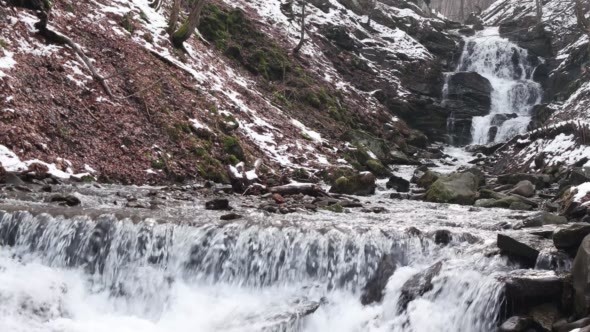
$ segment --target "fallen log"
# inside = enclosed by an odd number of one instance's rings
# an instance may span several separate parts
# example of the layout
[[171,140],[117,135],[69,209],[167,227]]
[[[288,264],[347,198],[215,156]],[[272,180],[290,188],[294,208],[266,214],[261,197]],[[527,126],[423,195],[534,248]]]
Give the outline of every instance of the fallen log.
[[279,194],[282,196],[296,195],[301,194],[316,197],[327,197],[331,196],[318,185],[310,183],[302,183],[300,184],[292,184],[280,186],[273,187],[269,189],[269,192],[274,194],[275,193]]

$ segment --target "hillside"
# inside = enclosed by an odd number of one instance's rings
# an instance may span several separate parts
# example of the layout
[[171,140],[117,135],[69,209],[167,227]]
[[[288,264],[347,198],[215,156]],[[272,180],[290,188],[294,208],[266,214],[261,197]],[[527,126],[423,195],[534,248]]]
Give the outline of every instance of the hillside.
[[156,10],[145,0],[103,0],[90,2],[56,1],[51,9],[50,27],[67,36],[82,49],[112,92],[110,96],[71,47],[53,43],[40,35],[35,27],[36,17],[32,10],[3,3],[0,9],[0,110],[0,159],[7,170],[21,170],[33,164],[64,177],[69,174],[90,175],[103,180],[127,183],[155,183],[172,180],[205,179],[228,183],[230,176],[260,177],[267,181],[280,181],[284,174],[300,168],[313,171],[332,165],[353,165],[360,170],[367,169],[368,159],[378,159],[380,164],[405,163],[426,144],[426,136],[416,128],[438,140],[443,136],[447,113],[439,108],[437,118],[423,114],[431,123],[409,127],[406,121],[420,122],[420,115],[413,114],[414,105],[427,103],[436,110],[442,88],[442,70],[450,65],[454,54],[460,51],[460,40],[443,32],[448,23],[428,16],[422,2],[388,1],[380,4],[370,26],[355,4],[347,1],[313,1],[308,10],[306,26],[308,37],[300,55],[290,52],[299,40],[297,9],[281,6],[281,1],[211,1],[205,8],[199,28],[203,38],[192,37],[185,45],[185,51],[173,48],[165,32],[170,3]]

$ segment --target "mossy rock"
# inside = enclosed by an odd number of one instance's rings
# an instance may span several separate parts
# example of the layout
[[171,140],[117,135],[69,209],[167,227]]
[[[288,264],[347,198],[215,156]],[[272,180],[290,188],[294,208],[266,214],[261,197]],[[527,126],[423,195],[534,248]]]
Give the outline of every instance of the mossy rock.
[[323,209],[326,210],[336,213],[342,213],[344,212],[344,208],[341,204],[337,203],[335,204],[329,205],[324,207]]
[[339,178],[344,177],[351,177],[359,173],[354,168],[346,167],[330,166],[320,172],[319,176],[323,180],[330,185],[334,185]]
[[241,161],[245,160],[245,155],[243,150],[238,139],[232,136],[226,136],[223,140],[223,148],[226,153],[230,156],[232,156],[237,159]]
[[441,177],[433,183],[427,191],[425,199],[430,202],[459,204],[464,205],[473,205],[476,199],[477,179],[472,173],[453,173],[449,175]]
[[429,189],[431,185],[437,181],[441,175],[441,174],[438,173],[430,170],[428,170],[424,172],[424,174],[417,180],[416,184],[421,187],[427,189]]
[[392,175],[392,172],[379,161],[379,160],[375,159],[371,159],[366,162],[366,166],[371,173],[372,173],[379,178],[384,178],[388,177]]
[[368,196],[374,194],[376,189],[376,177],[372,173],[368,172],[363,172],[365,173],[360,173],[353,176],[347,177],[344,176],[337,179],[333,186],[329,189],[331,193],[346,194],[351,195]]

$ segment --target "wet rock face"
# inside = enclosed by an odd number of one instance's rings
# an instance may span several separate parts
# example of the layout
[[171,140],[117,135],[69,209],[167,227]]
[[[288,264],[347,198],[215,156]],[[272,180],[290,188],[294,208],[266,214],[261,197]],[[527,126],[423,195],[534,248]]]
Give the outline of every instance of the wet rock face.
[[584,223],[575,223],[568,227],[563,229],[561,229],[554,233],[553,237],[553,241],[556,248],[568,251],[577,251],[585,237],[590,234],[590,224]]
[[572,277],[574,292],[574,307],[577,317],[582,317],[587,316],[590,312],[590,236],[586,236],[583,240],[576,255],[572,269]]
[[363,289],[363,293],[361,297],[361,304],[366,305],[377,302],[381,302],[384,296],[384,290],[390,277],[392,276],[396,269],[397,263],[395,257],[386,253],[380,262],[374,274]]
[[549,57],[553,56],[553,52],[551,44],[551,38],[542,26],[537,26],[537,19],[533,16],[527,16],[516,20],[504,23],[500,25],[500,34],[505,37],[516,43],[521,47],[540,57]]
[[407,307],[409,303],[418,297],[422,296],[433,288],[432,280],[439,274],[442,268],[443,262],[440,261],[427,269],[415,275],[411,278],[403,285],[398,305],[398,311],[403,312]]
[[205,203],[205,208],[208,210],[227,210],[230,208],[228,199],[215,199]]
[[400,177],[396,176],[391,176],[389,180],[386,184],[386,187],[390,189],[394,189],[399,192],[409,192],[410,188],[410,182]]
[[498,234],[497,241],[497,245],[501,252],[529,267],[534,267],[540,252],[551,247],[550,241],[539,236],[523,233],[516,233],[512,234]]
[[471,133],[472,119],[477,116],[483,116],[489,114],[491,107],[491,101],[492,85],[486,78],[477,73],[471,72],[460,72],[455,74],[449,79],[448,86],[448,93],[445,105],[449,110],[452,115],[450,120],[452,124],[449,129],[455,144],[461,145],[465,145],[470,143],[472,139]]

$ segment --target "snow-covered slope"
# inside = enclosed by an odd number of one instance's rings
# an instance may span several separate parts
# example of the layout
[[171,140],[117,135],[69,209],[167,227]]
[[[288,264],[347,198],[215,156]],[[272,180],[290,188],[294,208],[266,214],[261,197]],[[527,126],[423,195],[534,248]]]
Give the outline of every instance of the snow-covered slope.
[[[289,11],[277,0],[212,1],[205,10],[200,28],[208,42],[193,37],[185,44],[186,54],[173,48],[166,35],[168,2],[156,11],[147,0],[103,0],[90,2],[62,1],[54,4],[50,21],[51,28],[68,36],[78,44],[113,91],[114,97],[109,97],[89,72],[83,61],[64,45],[49,44],[36,33],[34,12],[2,4],[0,11],[0,141],[6,154],[14,152],[23,160],[41,159],[50,166],[66,172],[63,159],[74,174],[83,171],[87,166],[108,179],[142,182],[175,176],[180,178],[207,177],[217,180],[226,178],[224,166],[243,161],[247,168],[268,169],[275,175],[280,168],[318,169],[331,164],[348,165],[351,161],[344,161],[344,151],[359,147],[360,136],[381,140],[398,153],[410,152],[406,146],[422,139],[420,134],[406,126],[389,105],[407,103],[407,97],[417,89],[436,98],[438,86],[430,83],[442,77],[439,58],[419,41],[424,35],[436,33],[439,38],[447,38],[443,21],[426,17],[422,9],[411,1],[398,1],[404,8],[382,3],[371,25],[366,24],[367,18],[336,0],[314,1],[308,8],[307,29],[309,36],[299,56],[290,55],[300,33],[296,6]],[[227,35],[228,21],[245,31]],[[448,51],[457,46],[450,38]],[[368,151],[387,163],[376,151]],[[425,74],[416,78],[416,70]]]

